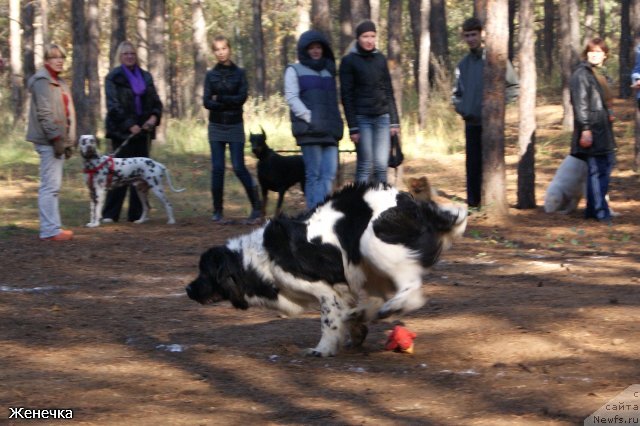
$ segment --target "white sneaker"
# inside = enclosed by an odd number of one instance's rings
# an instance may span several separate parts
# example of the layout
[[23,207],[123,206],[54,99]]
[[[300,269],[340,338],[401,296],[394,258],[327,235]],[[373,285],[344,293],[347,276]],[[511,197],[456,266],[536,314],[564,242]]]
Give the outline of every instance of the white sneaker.
[[101,223],[107,224],[110,223],[114,223],[114,220],[110,218],[102,218],[101,221]]

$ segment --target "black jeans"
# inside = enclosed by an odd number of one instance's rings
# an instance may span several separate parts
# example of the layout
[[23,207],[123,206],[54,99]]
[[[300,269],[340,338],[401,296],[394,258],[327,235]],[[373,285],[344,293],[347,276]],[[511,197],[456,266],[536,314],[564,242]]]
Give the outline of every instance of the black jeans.
[[[116,222],[119,220],[121,209],[128,189],[130,189],[128,213],[127,214],[127,220],[131,222],[139,219],[142,213],[142,207],[141,202],[133,185],[116,187],[108,192],[103,210],[102,218],[109,218]],[[142,132],[130,140],[124,148],[118,152],[116,158],[149,157],[149,145],[147,132]],[[120,147],[124,141],[112,140],[113,147],[114,151]]]
[[471,207],[479,207],[481,200],[482,176],[482,126],[478,125],[465,125],[466,147],[466,175],[467,197],[467,204]]

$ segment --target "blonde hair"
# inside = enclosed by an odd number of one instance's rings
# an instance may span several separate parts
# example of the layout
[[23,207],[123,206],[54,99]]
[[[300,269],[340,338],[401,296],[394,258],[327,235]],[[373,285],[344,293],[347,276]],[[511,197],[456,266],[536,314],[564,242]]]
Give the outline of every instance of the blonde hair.
[[[126,48],[130,48],[134,50],[134,52],[138,50],[136,48],[134,45],[131,41],[127,40],[121,42],[118,46],[116,50],[115,56],[115,60],[117,65],[122,65],[121,57],[122,53],[122,51]],[[137,55],[136,57],[136,64],[139,65]]]
[[48,45],[47,45],[44,50],[44,59],[47,60],[52,58],[54,54],[53,55],[53,51],[57,51],[61,58],[66,58],[66,53],[64,49],[60,46],[58,44],[52,43]]

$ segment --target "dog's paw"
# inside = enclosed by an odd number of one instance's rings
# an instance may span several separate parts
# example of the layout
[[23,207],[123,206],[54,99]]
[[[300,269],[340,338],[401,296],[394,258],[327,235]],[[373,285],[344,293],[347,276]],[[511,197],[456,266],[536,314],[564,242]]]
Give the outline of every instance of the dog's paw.
[[324,357],[335,356],[335,350],[334,352],[330,351],[324,351],[317,348],[308,348],[302,351],[302,355],[308,357]]
[[85,225],[85,226],[91,228],[99,227],[100,225],[100,223],[98,222],[90,222]]
[[167,222],[168,225],[172,225],[176,224],[176,223],[175,219],[169,219]]
[[134,223],[139,224],[141,224],[146,222],[149,220],[146,218],[141,218],[139,219],[134,221]]

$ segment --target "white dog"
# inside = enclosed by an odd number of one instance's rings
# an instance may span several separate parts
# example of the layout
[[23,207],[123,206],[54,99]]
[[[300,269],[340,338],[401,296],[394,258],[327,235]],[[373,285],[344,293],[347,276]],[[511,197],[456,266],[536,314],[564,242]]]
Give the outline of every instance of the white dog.
[[352,346],[360,346],[367,335],[367,322],[404,314],[420,308],[425,302],[422,287],[424,273],[465,229],[467,221],[467,211],[464,206],[440,205],[432,201],[417,201],[410,195],[387,186],[352,185],[342,189],[313,210],[295,218],[279,215],[252,233],[229,240],[225,245],[211,248],[201,255],[198,277],[185,289],[190,298],[204,304],[228,300],[238,309],[247,309],[252,306],[272,308],[291,317],[319,304],[322,336],[317,346],[306,351],[307,356],[333,356],[349,334]]
[[79,149],[84,162],[85,179],[90,192],[90,222],[85,225],[89,227],[99,227],[102,214],[102,210],[107,190],[115,187],[132,184],[135,186],[143,208],[142,216],[134,223],[142,223],[148,220],[149,205],[148,200],[148,190],[151,189],[164,205],[168,218],[168,224],[174,224],[175,220],[172,207],[165,194],[162,183],[165,176],[173,192],[181,192],[185,189],[175,189],[170,178],[169,171],[164,165],[149,158],[144,157],[122,158],[116,158],[105,155],[99,156],[97,148],[97,138],[93,135],[82,135],[79,139]]
[[550,213],[557,212],[563,214],[568,214],[574,211],[583,196],[586,192],[586,184],[588,169],[587,163],[569,154],[562,162],[548,188],[545,196],[544,205],[544,209],[546,213]]

